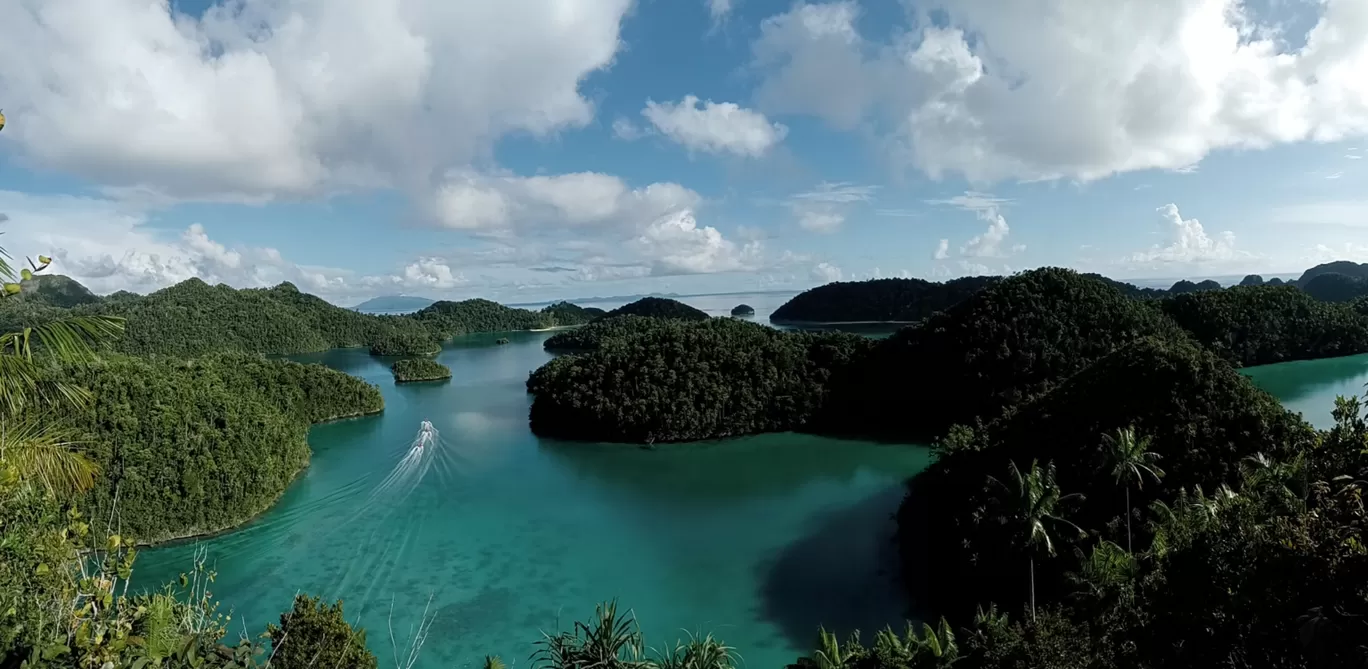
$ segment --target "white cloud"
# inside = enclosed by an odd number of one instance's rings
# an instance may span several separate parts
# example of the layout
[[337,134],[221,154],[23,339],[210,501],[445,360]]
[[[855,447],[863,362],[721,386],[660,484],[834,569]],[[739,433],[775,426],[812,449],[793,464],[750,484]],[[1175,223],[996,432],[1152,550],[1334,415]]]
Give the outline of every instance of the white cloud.
[[507,227],[520,229],[596,225],[634,226],[651,222],[669,213],[696,207],[703,199],[696,193],[676,183],[653,183],[641,188],[630,188],[620,177],[591,172],[526,177],[505,173],[488,174],[469,171],[452,171],[437,189],[432,202],[433,216],[441,225],[455,229],[476,230]]
[[650,275],[662,276],[757,270],[762,266],[760,241],[752,241],[740,246],[727,239],[716,229],[710,226],[699,227],[691,211],[684,210],[664,216],[651,224],[632,242],[643,257],[650,259]]
[[725,18],[733,9],[733,0],[706,0],[709,13],[714,22],[720,21]]
[[1168,245],[1155,245],[1150,250],[1133,253],[1130,257],[1131,263],[1146,264],[1200,264],[1227,263],[1231,261],[1253,259],[1254,255],[1236,248],[1234,234],[1229,231],[1218,233],[1215,237],[1209,236],[1198,219],[1183,219],[1176,204],[1169,203],[1157,209],[1164,223],[1169,239]]
[[787,204],[798,221],[799,226],[810,231],[828,233],[836,231],[845,222],[848,211],[855,205],[870,201],[878,187],[840,182],[823,182],[811,191],[801,192],[790,196]]
[[1345,260],[1357,262],[1368,262],[1368,244],[1346,242],[1338,245],[1324,244],[1317,244],[1309,248],[1301,258],[1302,261],[1312,264],[1318,264],[1335,261]]
[[[1000,211],[1000,207],[1011,203],[1011,200],[984,193],[973,191],[967,191],[962,194],[948,198],[927,200],[927,204],[951,206],[975,213],[977,218],[988,223],[989,227],[984,232],[969,239],[959,250],[962,256],[972,258],[1003,258],[1025,251],[1025,245],[1006,245],[1010,229],[1007,221]],[[938,249],[936,259],[941,260],[948,256],[948,240],[942,240],[947,249]]]
[[[1010,252],[1002,247],[1010,232],[1006,219],[995,209],[980,212],[979,217],[989,222],[989,228],[984,232],[970,239],[960,250],[961,254],[968,257],[983,258],[991,258],[1004,257]],[[1019,252],[1025,249],[1023,245],[1017,245],[1010,248],[1011,253]]]
[[627,118],[619,117],[614,120],[612,126],[613,134],[616,138],[628,141],[633,141],[647,136],[652,134],[650,130],[636,125]]
[[[13,254],[50,254],[54,259],[54,272],[71,276],[98,293],[126,290],[150,292],[196,276],[211,284],[224,283],[239,287],[267,287],[288,280],[302,289],[332,299],[352,296],[361,278],[345,270],[296,264],[285,259],[278,250],[268,247],[229,247],[210,238],[202,226],[194,223],[177,235],[147,227],[145,213],[113,200],[71,196],[38,196],[0,190],[0,206],[10,218],[4,225],[6,245]],[[401,285],[415,285],[402,280],[390,281],[388,277],[372,277]]]
[[938,243],[937,248],[933,255],[933,259],[938,260],[946,260],[949,256],[949,239],[941,239]]
[[842,271],[839,267],[827,262],[821,262],[812,269],[811,275],[813,279],[826,283],[840,281],[842,278]]
[[699,106],[700,100],[696,96],[688,95],[678,103],[658,103],[648,100],[642,114],[666,137],[690,150],[717,154],[728,153],[751,158],[762,156],[786,137],[788,130],[783,124],[772,123],[761,113],[728,102],[718,103],[708,100]]
[[795,212],[798,217],[798,223],[803,229],[816,232],[827,233],[836,231],[845,220],[845,216],[839,213],[824,211],[800,210]]
[[763,112],[816,114],[837,128],[872,127],[897,159],[934,177],[957,173],[975,182],[1069,178],[1087,181],[1119,172],[1156,168],[1190,172],[1210,152],[1226,148],[1258,148],[1301,140],[1332,141],[1368,134],[1368,11],[1362,0],[1324,0],[1303,5],[1297,11],[1318,12],[1304,45],[1289,47],[1241,0],[1167,0],[1145,3],[1098,3],[1093,0],[961,0],[932,3],[943,19],[917,22],[917,28],[882,42],[869,41],[856,29],[856,2],[801,3],[785,13],[765,20],[753,48],[753,66],[765,77],[756,97]]
[[201,18],[169,13],[166,3],[143,0],[18,0],[0,23],[0,83],[10,121],[4,133],[35,164],[67,171],[109,186],[141,188],[178,197],[228,199],[305,195],[358,186],[411,186],[425,183],[432,174],[486,155],[493,141],[510,131],[543,135],[589,122],[594,107],[577,89],[584,76],[611,64],[620,44],[619,28],[632,0],[504,0],[497,2],[434,0],[295,0],[243,0],[213,7]]
[[465,281],[464,276],[453,272],[449,266],[439,258],[428,257],[420,259],[406,266],[402,274],[403,282],[408,285],[420,285],[440,289],[449,289]]

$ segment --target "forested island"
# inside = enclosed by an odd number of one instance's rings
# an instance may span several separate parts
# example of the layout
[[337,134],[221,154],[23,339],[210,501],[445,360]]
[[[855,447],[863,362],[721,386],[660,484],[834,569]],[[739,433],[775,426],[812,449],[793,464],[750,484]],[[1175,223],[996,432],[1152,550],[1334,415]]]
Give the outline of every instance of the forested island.
[[1328,304],[1295,287],[1259,284],[1220,290],[1180,290],[1162,297],[1128,295],[1107,281],[1060,269],[1041,269],[1002,279],[883,342],[776,332],[735,320],[586,329],[587,353],[559,357],[529,376],[534,432],[568,438],[641,442],[703,439],[763,430],[803,430],[936,443],[937,462],[911,483],[897,520],[906,579],[925,616],[942,622],[921,632],[880,635],[872,647],[823,635],[816,654],[796,667],[900,667],[1071,668],[1234,666],[1363,667],[1368,660],[1368,553],[1360,539],[1365,520],[1361,492],[1368,474],[1368,425],[1357,397],[1340,400],[1333,429],[1318,432],[1236,371],[1237,366],[1368,352],[1368,300]]
[[[377,387],[320,366],[269,360],[260,354],[347,345],[387,351],[422,348],[463,332],[592,324],[548,338],[568,352],[529,375],[534,432],[568,438],[655,444],[789,429],[934,444],[937,461],[910,484],[897,518],[903,569],[926,626],[846,640],[817,630],[813,652],[790,665],[799,669],[1164,669],[1203,667],[1362,668],[1368,661],[1368,553],[1363,542],[1368,464],[1368,420],[1355,397],[1339,401],[1332,429],[1317,431],[1237,372],[1239,366],[1368,352],[1368,298],[1321,300],[1305,284],[1135,293],[1102,278],[1049,267],[992,280],[881,342],[843,333],[787,333],[737,319],[703,318],[657,297],[605,315],[562,303],[538,311],[514,310],[483,300],[437,303],[413,316],[381,318],[327,306],[287,285],[252,292],[182,283],[168,295],[87,297],[63,284],[0,301],[0,330],[11,344],[19,327],[33,327],[34,347],[0,346],[0,663],[32,669],[379,666],[363,631],[350,627],[341,606],[302,595],[263,636],[226,641],[228,619],[216,611],[203,561],[161,593],[127,592],[137,544],[230,528],[266,508],[309,462],[308,425],[382,410]],[[719,639],[702,634],[650,651],[631,618],[610,603],[573,629],[528,642],[548,669],[735,669],[741,659]]]
[[625,316],[638,316],[667,319],[702,321],[710,318],[706,312],[673,299],[654,297],[644,297],[598,316],[599,320]]
[[397,383],[433,381],[451,378],[451,370],[447,366],[428,358],[409,358],[395,362],[390,368]]
[[390,356],[429,355],[438,351],[443,340],[470,333],[544,329],[586,323],[603,312],[562,302],[537,311],[511,308],[487,300],[439,301],[410,315],[373,315],[335,306],[286,282],[269,289],[236,289],[225,285],[211,286],[196,278],[147,295],[117,294],[100,299],[64,276],[42,276],[36,290],[0,307],[0,332],[68,317],[96,316],[125,318],[128,328],[111,346],[115,351],[136,355],[168,355],[186,357],[228,351],[274,355],[323,351],[332,348],[367,347],[373,354]]
[[730,313],[732,316],[741,317],[754,316],[755,312],[754,308],[746,304],[740,304],[733,308]]
[[[874,323],[905,324],[915,323],[1002,279],[998,276],[974,276],[936,282],[913,278],[896,278],[830,283],[807,290],[792,298],[773,313],[770,320],[777,324],[804,325]],[[1291,284],[1306,291],[1318,300],[1347,302],[1368,294],[1368,263],[1362,265],[1342,261],[1318,265],[1307,270]],[[1139,299],[1160,299],[1186,293],[1222,290],[1221,284],[1210,279],[1199,282],[1179,279],[1167,289],[1143,288],[1096,274],[1083,274],[1108,284],[1128,297]],[[1247,275],[1237,285],[1241,287],[1286,285],[1283,280],[1276,277],[1267,281],[1258,275]]]

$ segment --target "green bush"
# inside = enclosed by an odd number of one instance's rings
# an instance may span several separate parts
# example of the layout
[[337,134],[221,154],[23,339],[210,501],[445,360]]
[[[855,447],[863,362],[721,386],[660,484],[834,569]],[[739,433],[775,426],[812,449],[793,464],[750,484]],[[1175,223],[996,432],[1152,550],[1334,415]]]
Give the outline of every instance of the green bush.
[[341,600],[332,605],[321,604],[319,598],[299,595],[295,598],[292,610],[281,615],[279,625],[268,625],[268,631],[273,647],[270,666],[274,669],[313,669],[319,667],[346,667],[356,669],[375,669],[378,660],[366,647],[366,634],[364,629],[354,629],[345,619]]
[[390,367],[396,382],[430,381],[451,378],[451,372],[448,367],[427,358],[416,358],[397,361]]
[[531,373],[527,390],[534,395],[530,416],[531,429],[539,435],[586,440],[648,443],[716,438],[760,432],[800,429],[825,401],[825,384],[833,369],[868,351],[871,341],[854,335],[786,333],[736,319],[712,319],[696,323],[670,321],[615,340],[594,353],[560,357]]

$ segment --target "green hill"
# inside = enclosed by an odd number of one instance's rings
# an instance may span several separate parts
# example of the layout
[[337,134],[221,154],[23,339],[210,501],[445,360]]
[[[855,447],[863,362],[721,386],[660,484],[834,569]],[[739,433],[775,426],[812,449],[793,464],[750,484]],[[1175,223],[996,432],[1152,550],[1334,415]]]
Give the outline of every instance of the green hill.
[[116,350],[135,355],[163,354],[187,358],[221,351],[266,354],[293,354],[345,347],[368,347],[373,353],[387,355],[427,355],[439,350],[441,341],[461,334],[535,329],[586,323],[600,312],[561,302],[540,311],[510,308],[487,300],[442,301],[409,315],[372,315],[337,306],[286,283],[268,289],[237,289],[222,284],[213,286],[194,278],[144,296],[122,292],[101,300],[67,277],[52,276],[36,283],[35,296],[0,303],[0,330],[21,327],[69,315],[100,314],[127,318],[125,333]]

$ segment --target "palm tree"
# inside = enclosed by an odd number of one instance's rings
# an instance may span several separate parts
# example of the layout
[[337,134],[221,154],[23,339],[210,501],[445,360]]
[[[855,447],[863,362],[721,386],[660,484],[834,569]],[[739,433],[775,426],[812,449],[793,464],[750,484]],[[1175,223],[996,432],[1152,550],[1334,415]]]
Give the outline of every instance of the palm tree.
[[1048,556],[1054,557],[1056,553],[1053,538],[1047,525],[1065,525],[1076,531],[1081,539],[1087,534],[1075,524],[1057,515],[1058,508],[1061,503],[1074,499],[1083,499],[1083,495],[1076,493],[1062,495],[1056,481],[1054,464],[1050,461],[1043,469],[1033,460],[1029,471],[1023,475],[1014,461],[1009,462],[1009,483],[1005,484],[990,475],[989,480],[1005,489],[1010,495],[1009,503],[1014,507],[1014,519],[1019,523],[1024,535],[1023,542],[1030,552],[1030,596],[1032,620],[1035,616],[1034,552],[1043,548]]
[[[40,419],[31,409],[59,404],[82,408],[90,399],[90,393],[78,385],[61,380],[55,373],[60,365],[83,364],[94,360],[97,347],[118,337],[123,332],[123,319],[104,316],[80,316],[60,319],[0,334],[0,438],[0,460],[14,466],[21,478],[35,481],[52,491],[68,493],[89,488],[94,483],[95,465],[71,448],[77,444],[73,430]],[[29,261],[30,267],[16,273],[8,262],[9,254],[0,246],[0,299],[11,299],[22,292],[21,282],[50,267],[51,258],[39,256],[40,265]]]
[[1104,435],[1103,440],[1108,465],[1118,485],[1124,486],[1126,502],[1127,552],[1133,552],[1131,522],[1132,512],[1129,491],[1132,484],[1139,490],[1143,488],[1144,479],[1148,476],[1157,484],[1164,473],[1157,465],[1160,455],[1149,451],[1150,441],[1149,436],[1137,436],[1134,427],[1117,429],[1116,435]]

